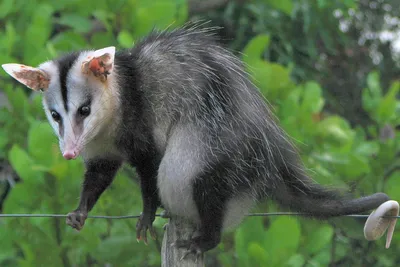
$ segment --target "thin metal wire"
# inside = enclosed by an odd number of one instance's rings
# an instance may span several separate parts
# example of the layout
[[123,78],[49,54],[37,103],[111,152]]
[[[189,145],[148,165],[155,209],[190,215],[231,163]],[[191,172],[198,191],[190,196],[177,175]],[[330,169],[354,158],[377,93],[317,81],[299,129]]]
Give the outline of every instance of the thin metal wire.
[[[257,217],[272,216],[309,216],[311,215],[306,213],[288,212],[274,212],[270,213],[251,213],[246,216],[250,216]],[[345,215],[337,216],[338,217],[343,217],[343,216],[347,217],[364,218],[368,218],[369,216],[370,215],[360,214],[353,214],[349,215]],[[400,218],[400,216],[382,216],[382,218]]]
[[[54,218],[59,217],[64,218],[68,216],[65,214],[0,214],[0,218],[24,218],[45,217],[49,217]],[[274,212],[270,213],[251,213],[246,216],[253,217],[257,217],[278,216],[309,216],[310,214],[303,213],[289,212]],[[113,216],[93,215],[89,215],[88,218],[95,219],[126,219],[139,218],[141,215],[135,215]],[[347,217],[364,218],[368,218],[370,215],[356,214],[351,215],[347,215],[339,216],[340,217],[346,216]],[[155,214],[156,217],[168,218],[166,215],[160,214]],[[383,216],[383,218],[400,218],[400,216]]]
[[[0,214],[0,218],[5,218],[20,217],[18,218],[25,217],[54,217],[64,217],[64,218],[68,216],[65,214]],[[135,215],[115,216],[111,216],[93,215],[89,215],[88,218],[97,219],[123,219],[138,218],[141,216],[139,215]],[[156,216],[160,216],[158,213]]]

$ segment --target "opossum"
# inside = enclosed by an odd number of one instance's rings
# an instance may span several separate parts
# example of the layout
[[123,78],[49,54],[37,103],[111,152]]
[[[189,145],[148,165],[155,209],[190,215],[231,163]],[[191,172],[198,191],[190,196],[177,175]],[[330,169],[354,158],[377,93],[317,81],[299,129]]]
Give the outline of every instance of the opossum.
[[211,31],[193,26],[166,31],[154,31],[131,48],[117,51],[113,47],[73,52],[33,67],[17,64],[3,64],[5,71],[20,82],[33,90],[43,92],[43,106],[48,119],[59,139],[59,145],[64,158],[69,160],[82,156],[86,169],[79,205],[77,209],[67,215],[67,223],[77,229],[81,229],[89,212],[105,189],[111,184],[116,173],[124,162],[135,167],[140,180],[143,203],[143,212],[137,223],[136,237],[147,240],[147,231],[154,233],[152,226],[157,208],[162,205],[170,215],[184,218],[199,226],[199,234],[189,240],[177,240],[176,245],[193,253],[203,253],[217,246],[220,241],[222,230],[237,226],[253,206],[260,201],[270,198],[285,207],[312,217],[324,219],[335,216],[357,213],[373,209],[390,199],[385,193],[379,193],[356,199],[317,184],[309,177],[296,149],[285,132],[281,128],[265,100],[251,80],[240,60],[220,44]]

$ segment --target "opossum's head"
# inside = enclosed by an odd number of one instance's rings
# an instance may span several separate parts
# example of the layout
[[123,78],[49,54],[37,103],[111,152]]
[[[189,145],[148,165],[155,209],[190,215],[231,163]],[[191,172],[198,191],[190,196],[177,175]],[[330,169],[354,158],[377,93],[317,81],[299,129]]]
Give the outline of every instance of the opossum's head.
[[85,146],[105,132],[108,131],[116,111],[118,102],[116,80],[114,72],[114,63],[115,47],[109,47],[94,51],[85,51],[68,54],[57,59],[45,62],[36,68],[19,64],[2,64],[3,69],[10,75],[26,86],[34,90],[43,92],[43,104],[48,119],[59,139],[60,149],[65,159],[74,159],[84,150]]

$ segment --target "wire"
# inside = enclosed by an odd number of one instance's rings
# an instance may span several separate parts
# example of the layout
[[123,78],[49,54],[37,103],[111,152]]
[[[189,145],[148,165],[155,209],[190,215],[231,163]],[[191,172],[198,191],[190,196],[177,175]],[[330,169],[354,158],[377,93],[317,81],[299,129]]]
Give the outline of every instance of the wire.
[[[65,218],[68,216],[64,214],[0,214],[0,218],[34,218],[36,217]],[[279,216],[310,216],[310,214],[293,212],[274,212],[270,213],[251,213],[246,216],[252,217],[256,217]],[[134,215],[112,216],[94,215],[90,215],[86,218],[97,219],[126,219],[139,218],[141,215]],[[370,215],[355,214],[351,214],[353,215],[349,215],[337,216],[341,217],[345,216],[347,217],[364,218],[368,218]],[[157,214],[154,216],[164,218],[168,218],[168,216],[163,214]],[[400,216],[383,216],[383,218],[400,218]]]
[[[256,217],[275,216],[309,216],[311,215],[306,213],[288,212],[274,212],[270,213],[251,213],[246,216],[252,217]],[[359,214],[350,214],[352,215],[347,215],[335,216],[338,217],[344,217],[342,216],[348,217],[363,218],[367,218],[371,215]],[[382,218],[400,218],[400,216],[382,216]]]
[[[31,217],[29,218],[36,217],[59,217],[64,218],[68,216],[65,214],[0,214],[0,218],[12,218]],[[88,218],[97,219],[123,219],[138,218],[141,216],[139,215],[135,215],[115,216],[111,216],[93,215],[89,215]],[[155,215],[161,217],[161,215],[159,214]]]

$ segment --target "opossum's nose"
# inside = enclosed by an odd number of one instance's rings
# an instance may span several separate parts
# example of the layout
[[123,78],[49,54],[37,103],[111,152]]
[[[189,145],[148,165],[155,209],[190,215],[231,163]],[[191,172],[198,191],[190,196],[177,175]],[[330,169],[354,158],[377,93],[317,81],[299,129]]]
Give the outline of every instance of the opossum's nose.
[[66,150],[65,152],[64,150],[63,157],[68,160],[75,159],[77,157],[78,153],[74,150]]

